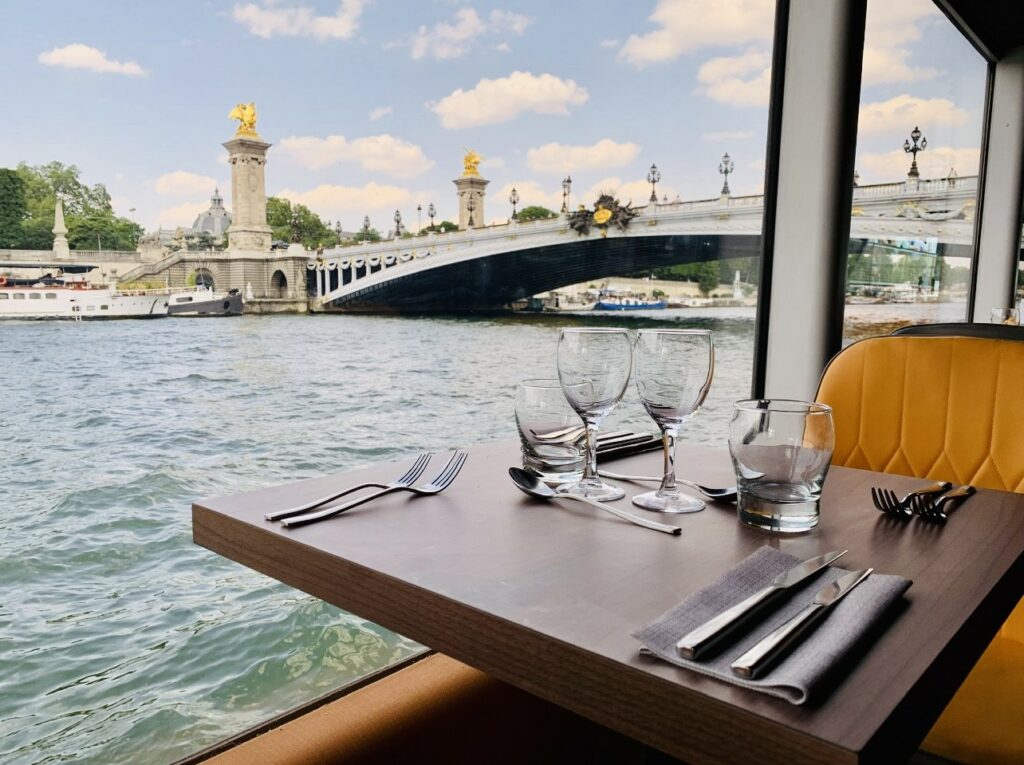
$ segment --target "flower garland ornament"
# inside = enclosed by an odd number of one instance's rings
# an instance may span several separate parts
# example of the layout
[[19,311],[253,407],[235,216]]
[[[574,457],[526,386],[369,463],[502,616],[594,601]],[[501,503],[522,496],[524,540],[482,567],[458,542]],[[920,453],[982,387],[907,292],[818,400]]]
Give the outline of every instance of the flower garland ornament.
[[568,214],[567,218],[569,226],[581,236],[589,236],[592,226],[600,229],[602,237],[606,237],[609,228],[614,225],[619,231],[624,231],[628,225],[630,220],[639,213],[629,205],[621,205],[618,200],[609,194],[601,194],[596,202],[592,211],[581,205],[579,210]]

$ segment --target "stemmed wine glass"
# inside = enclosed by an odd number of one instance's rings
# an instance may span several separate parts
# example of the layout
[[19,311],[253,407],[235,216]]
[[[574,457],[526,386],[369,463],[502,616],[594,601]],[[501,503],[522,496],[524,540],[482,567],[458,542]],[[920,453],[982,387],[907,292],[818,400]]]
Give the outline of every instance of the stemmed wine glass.
[[639,331],[635,349],[636,385],[642,404],[663,432],[664,476],[658,490],[634,496],[634,505],[650,510],[671,513],[687,513],[702,510],[705,506],[702,501],[680,493],[675,484],[675,443],[682,424],[698,410],[706,398],[714,372],[714,346],[712,333],[706,330],[647,329]]
[[584,421],[586,430],[584,475],[580,481],[559,487],[558,491],[580,495],[594,500],[605,501],[622,498],[625,494],[622,489],[605,483],[598,477],[596,462],[596,435],[601,422],[615,407],[622,397],[628,384],[632,363],[632,344],[628,333],[625,329],[599,328],[568,328],[561,331],[558,345],[557,364],[559,378],[563,392],[568,402]]

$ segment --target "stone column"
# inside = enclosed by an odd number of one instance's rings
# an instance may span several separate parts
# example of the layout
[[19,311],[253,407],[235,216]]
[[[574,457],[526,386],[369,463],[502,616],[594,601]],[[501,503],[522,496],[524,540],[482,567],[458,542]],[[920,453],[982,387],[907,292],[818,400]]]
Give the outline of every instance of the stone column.
[[468,208],[469,199],[473,199],[475,205],[472,214],[473,223],[472,227],[480,227],[486,225],[485,210],[484,205],[485,189],[489,181],[479,176],[463,176],[453,181],[457,188],[459,211],[459,230],[465,230],[470,228],[470,212]]
[[232,184],[232,223],[227,231],[229,249],[233,251],[246,251],[269,252],[271,248],[271,230],[266,221],[266,199],[265,176],[266,153],[270,145],[257,137],[236,137],[222,145],[228,150]]
[[70,251],[69,244],[66,238],[68,231],[65,224],[62,199],[58,196],[56,200],[53,229],[54,239],[52,250],[56,258],[70,259]]

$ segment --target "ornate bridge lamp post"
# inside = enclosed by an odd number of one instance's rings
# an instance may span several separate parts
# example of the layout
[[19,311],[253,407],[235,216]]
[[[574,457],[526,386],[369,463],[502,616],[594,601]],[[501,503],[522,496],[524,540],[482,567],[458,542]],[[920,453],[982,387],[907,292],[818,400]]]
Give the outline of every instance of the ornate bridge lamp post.
[[653,204],[657,204],[656,185],[661,179],[661,174],[656,165],[653,163],[647,175],[647,182],[651,184],[652,190],[649,201]]
[[402,227],[402,217],[400,211],[396,210],[394,215],[395,227],[394,236],[396,239],[400,237],[403,232]]
[[516,207],[520,200],[518,193],[515,187],[513,187],[509,196],[509,200],[513,208],[512,215],[512,220],[518,220],[518,215]]
[[725,153],[719,165],[719,173],[724,176],[724,183],[721,192],[721,196],[730,196],[731,193],[728,184],[728,176],[733,172],[735,167],[733,161],[728,153]]
[[300,242],[301,238],[300,225],[300,218],[297,204],[292,210],[292,212],[289,223],[291,243]]
[[431,202],[428,206],[427,213],[430,220],[430,226],[432,232],[434,229],[434,220],[436,213],[435,205]]
[[418,204],[416,209],[417,211],[417,234],[421,233],[421,221],[422,205]]
[[920,176],[916,159],[918,153],[925,150],[927,146],[927,140],[916,125],[910,135],[910,139],[905,141],[903,148],[906,153],[910,153],[913,157],[911,166],[908,174],[908,178],[919,179]]
[[568,211],[568,203],[572,182],[571,176],[567,176],[561,183],[563,194],[563,202],[561,212],[565,215]]
[[474,212],[477,207],[475,200],[471,195],[467,201],[466,208],[469,213],[468,224],[469,229],[475,226],[474,216]]
[[364,234],[369,234],[371,227],[370,220],[368,216],[364,216],[363,226],[362,230]]
[[339,218],[335,223],[335,229],[334,229],[340,243],[342,236],[343,230],[342,225]]

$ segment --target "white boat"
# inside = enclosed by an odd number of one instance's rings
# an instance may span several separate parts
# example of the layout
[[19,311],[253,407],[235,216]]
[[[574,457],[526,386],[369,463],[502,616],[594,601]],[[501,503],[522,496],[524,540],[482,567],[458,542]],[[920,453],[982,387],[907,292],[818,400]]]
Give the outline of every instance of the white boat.
[[172,291],[168,296],[168,314],[173,317],[200,317],[241,315],[244,309],[243,298],[239,290],[233,289],[226,292],[222,291],[216,291],[203,285],[192,288]]
[[168,295],[143,291],[119,291],[113,288],[89,286],[84,280],[75,281],[49,277],[26,279],[0,277],[0,319],[41,320],[45,319],[86,320],[152,318],[166,317],[168,313]]

